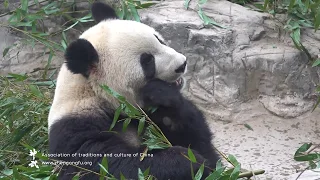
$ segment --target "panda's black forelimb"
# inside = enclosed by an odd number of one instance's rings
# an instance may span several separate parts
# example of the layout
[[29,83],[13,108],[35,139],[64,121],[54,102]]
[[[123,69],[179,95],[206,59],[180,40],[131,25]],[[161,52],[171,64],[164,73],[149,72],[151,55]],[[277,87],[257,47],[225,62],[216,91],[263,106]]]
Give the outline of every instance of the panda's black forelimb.
[[197,151],[207,160],[210,167],[214,168],[219,157],[211,143],[212,139],[212,134],[201,111],[190,101],[183,97],[180,91],[173,83],[169,83],[158,79],[154,79],[149,81],[141,90],[141,97],[143,100],[145,106],[156,106],[158,110],[148,115],[160,128],[171,143],[175,146],[181,146],[186,148],[190,146],[191,149]]

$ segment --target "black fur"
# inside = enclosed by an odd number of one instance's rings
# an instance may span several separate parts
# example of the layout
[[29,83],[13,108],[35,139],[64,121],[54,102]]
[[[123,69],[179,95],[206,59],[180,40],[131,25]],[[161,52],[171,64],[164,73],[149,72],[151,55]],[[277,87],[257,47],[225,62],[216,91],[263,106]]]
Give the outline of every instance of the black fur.
[[[146,106],[154,106],[158,107],[156,111],[148,116],[160,127],[160,128],[172,144],[172,145],[177,146],[187,147],[190,145],[191,149],[195,150],[205,158],[210,167],[215,167],[217,160],[218,162],[219,157],[211,145],[212,135],[203,115],[193,103],[182,96],[179,90],[174,83],[168,83],[159,79],[155,79],[150,81],[142,88],[141,93],[142,98]],[[166,125],[162,122],[164,118],[168,118],[172,121],[170,125]]]
[[110,19],[118,19],[117,15],[113,8],[109,6],[108,5],[101,2],[96,2],[94,3],[93,4],[91,10],[92,11],[92,15],[95,21],[98,23],[103,20]]
[[[150,167],[150,173],[160,180],[191,180],[191,174],[190,161],[184,157],[181,153],[187,155],[187,148],[190,145],[199,163],[205,162],[207,166],[214,168],[215,164],[219,157],[215,153],[211,146],[211,134],[200,111],[180,94],[177,88],[168,83],[158,80],[151,80],[141,90],[142,99],[144,99],[146,104],[153,106],[159,106],[155,112],[149,115],[162,130],[172,143],[173,147],[167,149],[150,151],[149,154],[153,154],[153,157],[145,157],[143,161],[139,162],[139,157],[126,157],[122,158],[116,157],[108,157],[109,172],[119,178],[121,172],[128,179],[138,179],[138,167],[143,171]],[[117,122],[113,130],[119,133],[107,132],[112,122],[114,110],[104,110],[104,113],[100,113],[95,109],[90,109],[86,115],[71,115],[62,119],[51,126],[49,137],[49,141],[50,153],[65,153],[71,155],[75,153],[86,154],[86,153],[99,154],[121,153],[128,154],[141,153],[145,147],[133,147],[118,136],[122,133],[122,122]],[[94,171],[98,173],[100,168],[97,163],[101,163],[102,157],[72,157],[67,157],[59,158],[60,160],[78,162],[76,161],[84,162],[89,161],[93,163],[93,166],[80,166]],[[68,180],[81,170],[71,166],[63,166],[59,176],[59,180]],[[176,129],[172,131],[162,123],[163,116],[171,118],[176,125]],[[92,173],[83,172],[81,180],[97,180],[98,176]],[[127,129],[137,131],[138,121],[132,120]],[[209,175],[210,170],[206,167],[204,171],[203,179]],[[193,164],[194,173],[198,172],[199,164]],[[120,115],[119,119],[125,118]]]
[[71,43],[66,50],[65,57],[68,69],[72,72],[76,74],[81,74],[85,76],[86,77],[88,77],[91,69],[94,65],[99,60],[98,55],[95,49],[90,42],[84,39],[77,39],[77,40]]
[[140,59],[140,63],[142,67],[144,74],[147,80],[154,78],[156,70],[155,67],[155,60],[153,55],[152,54],[144,53],[142,55],[141,53]]

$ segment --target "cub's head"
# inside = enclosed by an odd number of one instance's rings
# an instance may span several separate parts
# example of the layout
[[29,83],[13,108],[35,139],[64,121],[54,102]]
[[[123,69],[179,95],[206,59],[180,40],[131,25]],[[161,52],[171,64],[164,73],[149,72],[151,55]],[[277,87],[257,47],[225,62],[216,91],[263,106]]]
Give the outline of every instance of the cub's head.
[[180,89],[183,87],[184,82],[181,77],[186,71],[186,57],[168,46],[164,41],[160,34],[150,27],[144,24],[138,22],[118,19],[115,12],[112,8],[105,4],[97,2],[92,5],[92,13],[93,17],[98,24],[90,28],[81,35],[79,39],[70,44],[66,51],[66,68],[74,74],[82,75],[93,90],[94,94],[103,99],[107,98],[107,94],[103,92],[99,85],[107,85],[117,92],[125,96],[129,100],[136,100],[137,92],[148,80],[156,78],[172,83]]

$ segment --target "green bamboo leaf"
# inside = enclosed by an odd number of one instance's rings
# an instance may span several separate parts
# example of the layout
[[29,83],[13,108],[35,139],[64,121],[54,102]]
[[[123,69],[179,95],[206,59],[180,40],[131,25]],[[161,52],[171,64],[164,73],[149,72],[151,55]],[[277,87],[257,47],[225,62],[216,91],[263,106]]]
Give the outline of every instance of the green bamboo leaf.
[[11,22],[10,25],[17,27],[32,27],[32,22],[30,21],[28,22]]
[[310,153],[312,154],[305,154],[307,155],[300,154],[295,156],[294,159],[297,161],[311,161],[316,160],[320,158],[320,154],[314,153]]
[[295,4],[296,0],[290,0],[289,6],[288,9],[290,12]]
[[122,131],[125,132],[127,128],[131,121],[131,119],[130,118],[126,118],[126,119],[123,124],[123,127]]
[[80,176],[80,172],[79,172],[71,179],[74,180],[79,180]]
[[118,93],[112,89],[108,86],[107,85],[103,85],[101,86],[103,89],[104,90],[112,96],[119,100],[120,102],[125,103],[126,101],[126,99]]
[[204,163],[203,163],[198,170],[194,178],[196,180],[201,180],[201,179],[203,175],[204,167]]
[[9,4],[9,1],[7,0],[5,0],[4,3],[3,3],[5,8],[8,8]]
[[150,167],[148,167],[143,173],[144,177],[147,177],[148,176],[150,171]]
[[222,174],[226,168],[227,167],[222,167],[215,170],[215,171],[208,176],[205,180],[218,180],[222,175]]
[[20,176],[17,168],[13,168],[13,176],[15,180],[19,180],[22,179]]
[[76,22],[67,28],[62,31],[67,31],[72,28],[80,22],[78,21],[76,21]]
[[184,3],[185,10],[186,9],[190,8],[189,7],[190,1],[192,0],[185,0]]
[[3,57],[5,57],[9,50],[10,50],[11,46],[7,47],[6,47],[3,52]]
[[144,180],[144,175],[140,168],[138,170],[138,180]]
[[111,131],[114,127],[121,113],[123,108],[124,108],[122,104],[116,109],[114,116],[112,124],[110,126],[109,131]]
[[140,22],[140,18],[137,10],[133,4],[132,3],[128,3],[128,5],[130,9],[130,11],[132,15],[133,16],[135,21]]
[[313,108],[312,112],[319,106],[320,102],[320,96],[319,96],[317,101],[314,107]]
[[120,172],[120,180],[126,180],[125,176],[121,173],[123,172]]
[[320,2],[319,5],[318,9],[319,9],[315,17],[314,22],[314,26],[316,32],[319,28],[320,26]]
[[[136,6],[136,9],[143,9],[148,8],[158,3],[144,3],[138,6]],[[140,2],[140,1],[139,0],[139,2]]]
[[143,118],[140,118],[138,126],[138,135],[139,137],[142,132],[144,128],[145,122],[145,117],[141,117]]
[[206,3],[208,1],[206,0],[198,0],[198,4],[202,5]]
[[26,12],[27,12],[28,8],[28,0],[21,0],[21,9]]
[[315,162],[311,161],[309,161],[309,165],[311,169],[313,169],[317,168],[317,164]]
[[294,34],[292,33],[291,32],[290,36],[293,41],[295,46],[298,50],[302,50],[301,46],[300,41],[297,41],[295,37],[294,39]]
[[30,90],[33,95],[37,97],[41,98],[45,97],[43,95],[37,86],[30,84],[29,87]]
[[34,126],[34,124],[30,124],[32,125],[23,125],[21,126],[14,132],[12,140],[12,143],[18,143],[26,134],[30,133]]
[[207,16],[202,10],[202,7],[201,9],[199,5],[198,16],[199,14],[199,16],[203,21],[205,25],[209,25],[209,24],[225,29],[227,28],[219,24]]
[[265,10],[266,11],[269,4],[269,0],[264,0],[263,10]]
[[78,21],[83,23],[87,22],[91,22],[95,20],[92,19],[92,14],[89,14],[79,19],[78,20]]
[[63,41],[67,44],[65,45],[69,44],[66,42],[68,42],[64,31],[62,31],[62,35]]
[[67,49],[67,45],[65,41],[62,39],[61,42],[61,44],[65,51]]
[[39,6],[39,1],[38,0],[34,0],[34,3]]
[[222,168],[222,164],[221,159],[219,159],[216,164],[216,170],[218,170],[218,169]]
[[313,62],[312,67],[319,66],[320,64],[320,58],[317,59]]
[[231,155],[228,155],[228,158],[231,163],[235,166],[239,165],[239,162],[236,160],[235,156]]
[[310,148],[312,145],[312,143],[304,143],[303,145],[299,147],[295,153],[294,157],[295,156],[300,155],[300,154],[304,154],[309,148],[310,150]]
[[103,157],[101,164],[99,164],[100,168],[100,173],[99,173],[100,175],[99,180],[103,180],[106,178],[104,178],[108,172],[108,162],[106,157]]
[[253,130],[253,129],[250,125],[245,123],[244,126],[250,130],[254,131]]
[[240,164],[237,164],[233,170],[230,176],[230,179],[228,180],[237,180],[240,173],[241,168]]
[[190,148],[189,146],[188,149],[188,156],[191,162],[196,163],[197,162],[196,158],[194,154]]
[[7,176],[11,176],[13,173],[13,169],[5,169],[1,171],[1,173]]
[[120,8],[116,9],[117,18],[118,16],[119,18],[120,19],[124,19],[124,10],[121,8]]

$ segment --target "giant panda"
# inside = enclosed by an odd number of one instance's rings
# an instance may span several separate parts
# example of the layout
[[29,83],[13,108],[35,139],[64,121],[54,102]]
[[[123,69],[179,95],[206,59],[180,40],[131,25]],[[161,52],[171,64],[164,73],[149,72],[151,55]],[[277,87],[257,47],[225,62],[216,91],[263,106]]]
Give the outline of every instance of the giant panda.
[[[118,100],[106,93],[99,85],[107,85],[112,89],[122,95],[132,104],[137,104],[144,109],[148,107],[157,107],[156,111],[147,115],[157,124],[173,146],[166,149],[148,151],[153,157],[146,157],[141,161],[140,156],[123,157],[107,156],[108,166],[108,171],[118,179],[121,173],[127,179],[138,179],[138,168],[144,171],[149,168],[150,174],[160,180],[186,180],[191,179],[191,161],[184,156],[188,154],[188,146],[192,149],[197,161],[192,166],[195,174],[204,162],[205,166],[203,177],[208,176],[216,164],[219,158],[211,143],[212,135],[203,115],[192,102],[182,96],[181,91],[185,83],[183,76],[187,70],[187,62],[186,57],[168,46],[159,33],[149,26],[138,22],[118,19],[114,10],[110,6],[96,1],[91,7],[92,15],[97,24],[87,30],[76,40],[67,47],[65,54],[65,60],[59,72],[53,102],[48,116],[49,138],[49,154],[65,154],[61,156],[55,158],[70,163],[79,162],[75,165],[63,165],[59,171],[59,179],[68,180],[80,172],[80,179],[91,180],[99,179],[98,175],[102,158],[99,154],[134,154],[144,152],[145,146],[141,145],[142,139],[137,133],[138,121],[131,121],[126,131],[122,131],[123,121],[117,122],[112,131],[108,131],[112,123],[115,112],[119,105]],[[126,115],[122,114],[118,119],[124,119]],[[83,167],[91,171],[83,171]]]

